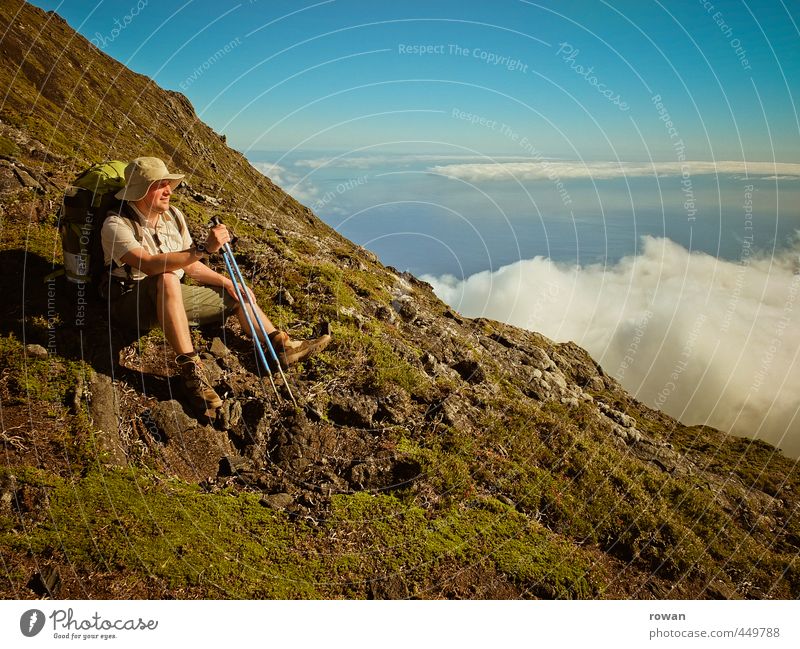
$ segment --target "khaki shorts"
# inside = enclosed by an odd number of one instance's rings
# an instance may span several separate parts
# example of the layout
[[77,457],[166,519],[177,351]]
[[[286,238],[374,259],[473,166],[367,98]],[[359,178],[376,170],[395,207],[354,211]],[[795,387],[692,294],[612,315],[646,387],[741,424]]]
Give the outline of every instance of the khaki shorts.
[[[110,313],[112,321],[119,326],[146,331],[159,326],[157,314],[157,276],[150,276],[133,283],[127,290],[112,281],[111,290]],[[239,302],[223,288],[181,284],[183,303],[190,326],[195,326],[215,324],[223,325],[226,318],[236,311]]]

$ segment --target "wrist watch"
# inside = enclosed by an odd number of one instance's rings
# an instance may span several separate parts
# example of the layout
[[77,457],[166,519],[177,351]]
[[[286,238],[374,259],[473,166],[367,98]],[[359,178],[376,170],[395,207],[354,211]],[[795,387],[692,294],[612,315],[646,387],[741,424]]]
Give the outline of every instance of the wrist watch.
[[204,243],[201,243],[195,242],[193,246],[196,251],[202,256],[204,256],[209,253],[208,252],[206,247]]

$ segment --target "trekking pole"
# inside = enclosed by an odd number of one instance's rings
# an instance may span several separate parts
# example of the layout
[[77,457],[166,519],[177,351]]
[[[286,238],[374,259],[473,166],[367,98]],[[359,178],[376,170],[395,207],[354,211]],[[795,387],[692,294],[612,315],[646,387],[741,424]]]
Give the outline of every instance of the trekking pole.
[[[269,380],[276,395],[279,399],[281,398],[273,379],[271,370],[266,360],[253,324],[247,309],[242,307],[253,338],[260,359],[263,366],[267,369]],[[241,290],[238,285],[232,268],[227,256],[227,253],[223,253],[223,258],[225,262],[227,270],[233,281],[235,291],[239,300],[240,304],[244,304]]]
[[[250,306],[272,357],[277,366],[285,386],[294,405],[299,407],[292,392],[279,360],[262,321],[248,290],[229,243],[223,245],[223,256],[226,266],[234,284],[240,304]],[[243,306],[247,321],[250,326],[251,332],[257,345],[262,360],[270,374],[270,379],[272,383],[272,372],[265,358],[261,344],[247,309]],[[215,226],[221,224],[219,218],[215,216],[210,221]],[[242,298],[244,293],[244,301]]]

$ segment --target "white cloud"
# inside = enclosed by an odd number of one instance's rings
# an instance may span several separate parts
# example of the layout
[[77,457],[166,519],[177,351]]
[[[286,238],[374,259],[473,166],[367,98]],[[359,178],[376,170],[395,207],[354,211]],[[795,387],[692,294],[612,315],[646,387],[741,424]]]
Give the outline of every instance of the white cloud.
[[379,166],[405,166],[423,163],[432,163],[454,161],[466,161],[475,160],[484,161],[488,159],[501,162],[529,160],[527,156],[502,156],[468,155],[414,154],[371,154],[373,155],[355,156],[347,155],[333,158],[326,157],[298,160],[295,166],[317,169],[325,167],[336,168],[370,169]]
[[298,201],[309,206],[320,198],[320,191],[307,179],[305,179],[289,170],[285,167],[276,163],[268,162],[251,162],[252,166],[289,194]]
[[434,165],[429,171],[473,182],[521,180],[586,179],[602,180],[629,177],[652,176],[679,176],[687,172],[690,176],[704,175],[740,175],[800,178],[800,164],[792,163],[722,161],[715,162],[699,161],[639,163],[621,162],[590,162],[551,160],[539,161]]
[[489,317],[542,333],[558,341],[574,340],[588,351],[638,399],[689,424],[704,423],[739,435],[764,439],[795,458],[800,456],[800,279],[799,249],[772,259],[744,256],[745,264],[719,260],[704,253],[692,253],[668,239],[644,238],[641,253],[609,266],[570,267],[539,257],[504,267],[493,273],[481,272],[466,279],[425,277],[441,298],[466,315]]

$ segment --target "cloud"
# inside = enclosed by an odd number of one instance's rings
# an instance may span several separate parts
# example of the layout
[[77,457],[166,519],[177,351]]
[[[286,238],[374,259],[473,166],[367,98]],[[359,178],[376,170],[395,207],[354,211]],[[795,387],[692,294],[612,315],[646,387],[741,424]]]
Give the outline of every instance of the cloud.
[[586,179],[603,180],[629,177],[652,176],[680,176],[687,173],[692,176],[710,175],[768,176],[772,178],[800,178],[800,164],[790,163],[722,161],[716,162],[697,161],[640,163],[620,162],[589,162],[554,160],[539,161],[434,165],[429,171],[472,182],[523,180]]
[[276,163],[268,162],[251,162],[252,166],[289,194],[298,201],[309,206],[320,198],[320,190],[307,180],[289,170],[285,167]]
[[569,267],[542,257],[521,261],[492,272],[481,272],[462,281],[451,276],[426,278],[441,299],[469,317],[485,316],[542,333],[558,341],[573,340],[588,350],[604,369],[645,404],[664,411],[688,424],[705,424],[743,436],[761,438],[783,449],[791,458],[800,456],[800,247],[775,258],[749,256],[743,248],[743,264],[720,260],[706,254],[691,252],[670,240],[644,237],[640,254],[623,259],[613,266]]
[[412,154],[376,154],[372,155],[358,156],[323,157],[319,158],[298,160],[295,166],[316,169],[325,167],[336,168],[368,169],[380,166],[405,166],[423,163],[478,160],[484,162],[488,159],[501,162],[529,160],[527,156],[501,156],[469,155],[414,154]]

